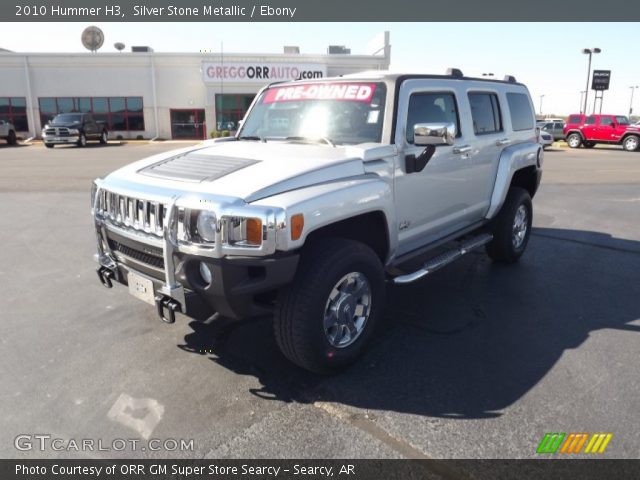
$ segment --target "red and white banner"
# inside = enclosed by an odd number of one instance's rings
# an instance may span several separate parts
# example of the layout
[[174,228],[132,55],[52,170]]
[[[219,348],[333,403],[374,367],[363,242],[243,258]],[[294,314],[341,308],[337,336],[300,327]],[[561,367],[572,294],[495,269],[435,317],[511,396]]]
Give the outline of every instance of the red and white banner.
[[268,90],[263,99],[263,103],[269,103],[304,100],[337,100],[370,102],[375,91],[376,85],[372,84],[348,83],[322,83],[320,84],[310,84],[293,86],[275,87]]

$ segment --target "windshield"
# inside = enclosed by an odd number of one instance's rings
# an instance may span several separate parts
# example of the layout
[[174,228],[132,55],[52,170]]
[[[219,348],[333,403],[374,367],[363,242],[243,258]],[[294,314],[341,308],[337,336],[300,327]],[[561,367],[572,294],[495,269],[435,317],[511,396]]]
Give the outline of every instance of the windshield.
[[321,140],[328,144],[354,144],[381,141],[386,89],[384,83],[369,83],[337,82],[335,83],[312,83],[300,85],[275,87],[265,90],[254,105],[239,134],[239,139],[266,140],[289,140],[293,141],[310,140]]
[[619,125],[628,125],[630,124],[629,119],[625,116],[616,116],[616,120]]
[[81,118],[82,118],[81,114],[60,114],[55,117],[51,122],[52,125],[59,124],[66,124],[81,123]]

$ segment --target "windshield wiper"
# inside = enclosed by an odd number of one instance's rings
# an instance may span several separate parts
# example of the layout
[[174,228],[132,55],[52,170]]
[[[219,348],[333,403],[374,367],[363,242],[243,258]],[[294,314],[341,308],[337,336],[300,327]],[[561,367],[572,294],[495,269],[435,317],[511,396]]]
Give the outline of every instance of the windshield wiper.
[[314,138],[302,136],[290,136],[285,138],[285,140],[300,141],[304,141],[318,143],[325,143],[332,147],[336,146],[331,139],[330,139],[326,137],[320,137]]
[[240,140],[255,140],[259,141],[264,142],[267,140],[259,136],[241,136],[237,138]]

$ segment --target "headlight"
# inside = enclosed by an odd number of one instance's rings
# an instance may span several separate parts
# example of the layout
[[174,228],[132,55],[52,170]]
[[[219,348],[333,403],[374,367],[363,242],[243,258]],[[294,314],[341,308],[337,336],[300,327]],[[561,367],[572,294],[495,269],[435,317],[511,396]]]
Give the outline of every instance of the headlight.
[[226,218],[226,240],[228,244],[242,246],[261,246],[263,239],[263,231],[262,220],[257,218],[234,217]]
[[205,210],[200,212],[197,219],[197,233],[200,238],[205,241],[211,242],[215,242],[217,220],[215,212]]
[[97,185],[95,181],[92,182],[91,191],[91,208],[93,209],[95,203],[95,199],[97,191]]
[[77,129],[70,129],[68,130],[70,135],[77,135],[79,132],[79,130]]

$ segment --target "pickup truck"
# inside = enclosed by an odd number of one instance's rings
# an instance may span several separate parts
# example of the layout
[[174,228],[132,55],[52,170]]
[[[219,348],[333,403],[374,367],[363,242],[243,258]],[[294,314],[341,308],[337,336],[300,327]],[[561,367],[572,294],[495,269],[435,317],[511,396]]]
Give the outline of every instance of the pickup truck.
[[12,146],[17,144],[17,138],[15,128],[12,123],[8,122],[5,120],[0,120],[0,138],[5,139],[8,145],[12,145]]
[[572,148],[578,148],[581,146],[588,148],[593,148],[597,143],[622,145],[623,149],[630,152],[637,151],[640,144],[640,127],[630,125],[629,119],[625,116],[619,115],[597,114],[587,116],[583,114],[572,114],[563,130],[568,145]]
[[74,144],[80,147],[85,147],[88,140],[97,140],[102,144],[106,144],[108,140],[108,133],[106,128],[95,121],[92,114],[86,113],[63,113],[55,116],[42,130],[42,138],[44,145],[48,148],[52,148],[57,144]]
[[99,279],[109,289],[116,282],[127,286],[130,294],[156,307],[160,319],[172,324],[178,311],[194,318],[208,318],[215,314],[238,319],[259,315],[273,315],[275,339],[286,357],[301,367],[324,374],[344,368],[361,355],[382,317],[386,282],[401,285],[417,281],[481,246],[495,262],[515,263],[526,249],[532,228],[532,198],[539,187],[544,154],[537,137],[533,105],[527,88],[510,76],[501,81],[466,77],[455,68],[445,75],[407,75],[379,72],[268,85],[257,94],[236,137],[212,141],[144,159],[94,181],[91,193]]

